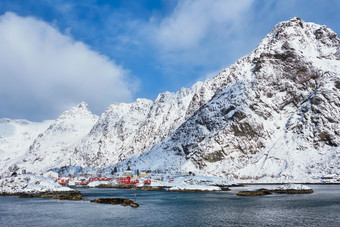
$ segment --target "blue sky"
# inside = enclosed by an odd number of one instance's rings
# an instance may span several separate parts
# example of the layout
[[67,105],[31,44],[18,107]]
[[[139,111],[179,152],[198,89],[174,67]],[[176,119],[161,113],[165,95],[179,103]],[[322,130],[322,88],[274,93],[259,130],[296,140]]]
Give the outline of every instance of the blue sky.
[[31,0],[1,0],[0,5],[0,118],[21,118],[37,121],[55,118],[64,111],[82,101],[87,102],[91,110],[99,116],[112,102],[131,102],[138,98],[155,99],[159,93],[166,91],[176,92],[182,87],[189,87],[199,80],[203,80],[217,74],[223,68],[227,67],[239,58],[253,50],[274,25],[283,20],[288,20],[294,16],[301,17],[304,21],[325,24],[339,34],[340,30],[340,1],[298,0],[275,1],[271,0],[240,0],[236,1],[220,0],[123,0],[101,1]]

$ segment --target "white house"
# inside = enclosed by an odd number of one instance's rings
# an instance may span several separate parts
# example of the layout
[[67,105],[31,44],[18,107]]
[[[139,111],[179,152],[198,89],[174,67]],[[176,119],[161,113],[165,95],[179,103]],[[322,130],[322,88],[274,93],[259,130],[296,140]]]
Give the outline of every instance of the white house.
[[124,172],[123,175],[124,176],[128,176],[132,177],[133,175],[132,171],[130,170],[128,170]]
[[53,171],[49,171],[44,173],[43,174],[44,177],[53,178],[54,179],[59,177],[58,173]]

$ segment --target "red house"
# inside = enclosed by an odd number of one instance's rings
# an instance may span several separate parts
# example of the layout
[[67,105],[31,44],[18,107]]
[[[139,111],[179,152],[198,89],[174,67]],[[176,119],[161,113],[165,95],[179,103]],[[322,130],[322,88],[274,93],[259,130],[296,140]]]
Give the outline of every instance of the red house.
[[117,179],[117,183],[120,184],[126,184],[127,185],[131,183],[131,177],[129,176],[125,177],[120,177]]
[[146,185],[150,185],[151,184],[151,180],[149,179],[147,180],[145,180],[144,183]]
[[91,182],[94,181],[110,181],[111,179],[112,178],[105,177],[99,178],[101,177],[91,177],[87,180]]
[[139,182],[139,180],[137,179],[135,180],[133,182],[133,180],[129,183],[131,184],[138,184]]
[[66,179],[58,178],[54,181],[62,185],[66,185],[68,183],[68,179]]
[[99,179],[102,181],[110,181],[111,179],[112,178],[104,177]]
[[86,185],[89,183],[85,180],[84,180],[80,182],[75,182],[75,185]]

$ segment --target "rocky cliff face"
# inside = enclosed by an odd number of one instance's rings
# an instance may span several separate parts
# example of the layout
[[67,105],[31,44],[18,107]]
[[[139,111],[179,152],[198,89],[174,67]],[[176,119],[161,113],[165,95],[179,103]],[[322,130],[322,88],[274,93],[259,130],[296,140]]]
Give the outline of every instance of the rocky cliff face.
[[[301,21],[295,18],[290,21],[277,25],[254,52],[242,59],[232,67],[238,78],[224,90],[216,94],[214,98],[206,104],[190,119],[182,125],[172,138],[172,142],[180,141],[177,149],[182,151],[187,155],[194,153],[204,160],[212,162],[223,158],[225,150],[236,150],[246,154],[253,154],[258,152],[264,147],[265,141],[274,137],[279,128],[287,133],[292,132],[310,143],[315,147],[326,145],[333,146],[339,146],[339,90],[336,86],[339,79],[339,64],[336,54],[340,39],[335,33],[323,27]],[[199,149],[200,144],[209,144],[209,142],[226,145],[215,151],[209,147]],[[234,73],[229,73],[224,76],[229,78]]]

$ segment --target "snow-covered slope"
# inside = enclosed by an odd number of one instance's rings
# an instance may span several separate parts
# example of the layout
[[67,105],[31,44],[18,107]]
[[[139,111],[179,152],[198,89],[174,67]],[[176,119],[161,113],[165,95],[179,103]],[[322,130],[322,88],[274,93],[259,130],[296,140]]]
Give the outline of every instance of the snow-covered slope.
[[278,23],[252,53],[242,58],[213,79],[214,83],[224,84],[216,93],[213,98],[202,106],[174,132],[173,136],[141,157],[128,160],[131,165],[140,168],[180,169],[223,176],[233,179],[275,181],[279,179],[300,181],[311,180],[320,180],[321,176],[328,174],[340,175],[340,77],[339,36],[324,26],[304,22],[297,17],[289,21]]
[[53,121],[32,122],[25,120],[0,119],[0,173],[8,169],[18,157],[21,157],[29,148],[29,147],[37,137],[39,134],[46,130]]
[[53,179],[42,177],[31,175],[21,175],[17,177],[12,177],[1,179],[0,180],[0,194],[3,193],[11,194],[20,193],[32,193],[53,192],[58,192],[73,191],[73,189],[66,187],[64,187],[54,181]]
[[42,133],[36,138],[22,159],[16,163],[18,167],[33,173],[39,173],[55,167],[59,167],[72,164],[72,154],[66,149],[74,144],[75,144],[90,132],[91,129],[98,119],[98,116],[92,114],[88,108],[87,103],[80,103],[78,106],[74,107],[67,111],[66,111],[56,120]]
[[194,101],[202,90],[202,82],[198,82],[190,89],[182,89],[176,93],[165,92],[160,94],[154,102],[146,99],[137,99],[137,101],[129,104],[123,103],[114,103],[104,112],[89,134],[74,148],[72,148],[74,154],[78,154],[81,158],[77,164],[98,167],[103,167],[117,163],[133,156],[139,155],[144,152],[149,150],[155,145],[163,140],[191,115],[200,105]]

